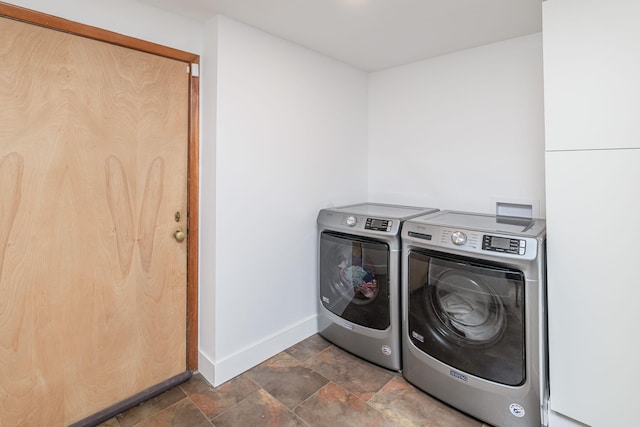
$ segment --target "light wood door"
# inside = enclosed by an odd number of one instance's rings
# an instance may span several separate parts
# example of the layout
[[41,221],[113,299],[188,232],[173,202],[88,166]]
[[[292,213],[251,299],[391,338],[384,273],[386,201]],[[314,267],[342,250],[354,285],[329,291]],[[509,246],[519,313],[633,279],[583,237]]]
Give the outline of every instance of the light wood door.
[[0,18],[0,215],[0,425],[62,426],[75,422],[186,370],[186,242],[179,243],[172,234],[179,229],[186,233],[189,78],[185,63],[7,19]]

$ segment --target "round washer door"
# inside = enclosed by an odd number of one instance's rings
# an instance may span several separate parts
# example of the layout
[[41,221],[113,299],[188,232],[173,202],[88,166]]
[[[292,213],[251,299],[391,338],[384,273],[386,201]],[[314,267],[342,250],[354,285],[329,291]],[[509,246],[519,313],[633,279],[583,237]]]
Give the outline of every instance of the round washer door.
[[497,383],[515,386],[523,384],[526,378],[524,274],[520,271],[468,258],[426,250],[413,250],[408,255],[408,334],[411,341],[418,349],[453,368]]
[[438,277],[432,279],[429,291],[424,293],[426,299],[425,303],[431,307],[428,313],[432,314],[432,320],[442,334],[449,339],[462,345],[489,345],[499,340],[504,332],[506,324],[505,309],[500,297],[492,287],[485,284],[483,280],[475,274],[462,272],[456,269],[445,269],[439,273]]

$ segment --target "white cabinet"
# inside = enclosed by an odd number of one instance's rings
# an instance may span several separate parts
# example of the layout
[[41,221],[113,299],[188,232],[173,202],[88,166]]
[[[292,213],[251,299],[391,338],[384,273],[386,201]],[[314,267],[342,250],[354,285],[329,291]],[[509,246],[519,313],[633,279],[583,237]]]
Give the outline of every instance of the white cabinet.
[[549,340],[551,393],[550,409],[592,426],[637,426],[637,388],[640,381],[640,200],[640,150],[597,150],[598,151],[550,152],[546,154],[547,198]]
[[549,0],[543,3],[543,36],[546,156],[547,269],[550,371],[550,427],[557,427],[552,421],[554,414],[560,414],[558,426],[570,418],[594,426],[638,426],[636,389],[640,383],[640,233],[640,24],[640,0]]
[[543,34],[546,150],[562,150],[640,147],[640,0],[549,0],[543,3]]

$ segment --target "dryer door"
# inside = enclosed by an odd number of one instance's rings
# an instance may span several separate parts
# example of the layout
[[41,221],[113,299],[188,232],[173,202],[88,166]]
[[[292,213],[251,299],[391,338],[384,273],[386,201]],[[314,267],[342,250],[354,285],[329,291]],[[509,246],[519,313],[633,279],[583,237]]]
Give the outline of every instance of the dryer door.
[[410,341],[419,349],[440,361],[463,372],[498,383],[514,386],[523,384],[525,380],[525,331],[524,276],[521,271],[483,263],[477,260],[424,250],[415,250],[408,254],[409,308],[408,324]]
[[389,263],[389,247],[386,243],[357,236],[325,231],[321,233],[320,242],[320,298],[324,307],[347,321],[373,329],[384,330],[390,326],[389,287],[388,273]]

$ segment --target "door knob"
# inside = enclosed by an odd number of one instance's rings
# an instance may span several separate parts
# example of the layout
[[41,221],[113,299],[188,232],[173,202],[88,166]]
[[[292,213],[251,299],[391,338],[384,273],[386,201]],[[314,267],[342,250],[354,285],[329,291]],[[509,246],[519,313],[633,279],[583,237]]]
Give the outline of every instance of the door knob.
[[186,237],[185,233],[179,230],[176,230],[173,235],[175,239],[179,242],[180,242],[184,241]]

